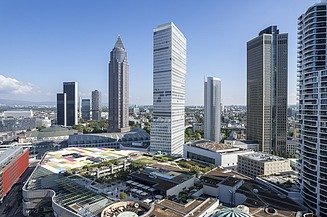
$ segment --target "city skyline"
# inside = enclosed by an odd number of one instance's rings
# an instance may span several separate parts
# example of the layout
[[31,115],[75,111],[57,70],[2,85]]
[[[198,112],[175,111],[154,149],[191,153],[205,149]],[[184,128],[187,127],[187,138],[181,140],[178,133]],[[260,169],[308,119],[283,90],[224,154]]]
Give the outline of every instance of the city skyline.
[[[106,67],[106,59],[110,49],[110,43],[120,33],[128,47],[130,66],[131,64],[130,104],[152,104],[152,59],[151,29],[158,23],[174,21],[189,39],[188,66],[188,75],[186,79],[186,105],[203,105],[203,98],[202,81],[204,76],[216,76],[221,78],[224,84],[222,91],[222,101],[223,105],[237,104],[246,105],[246,42],[248,38],[254,37],[259,30],[266,26],[276,24],[285,32],[289,32],[289,95],[288,104],[295,104],[296,100],[296,27],[296,19],[307,7],[320,1],[310,1],[300,4],[296,1],[282,2],[285,7],[278,7],[278,13],[267,11],[267,16],[259,23],[254,21],[264,8],[275,7],[275,2],[262,2],[258,1],[255,8],[250,5],[240,1],[235,9],[239,10],[248,9],[247,13],[239,12],[243,19],[231,18],[232,14],[227,12],[235,7],[235,3],[223,3],[211,2],[206,6],[199,6],[192,1],[187,5],[178,2],[170,14],[147,12],[133,22],[142,22],[142,26],[133,27],[128,19],[122,19],[122,24],[105,31],[104,26],[111,26],[110,17],[117,14],[107,14],[104,9],[119,4],[101,2],[94,4],[89,8],[87,4],[82,2],[76,10],[70,11],[75,4],[69,3],[61,8],[60,4],[53,6],[44,3],[34,4],[31,12],[25,13],[31,5],[18,4],[6,2],[0,3],[0,26],[7,34],[0,36],[0,45],[7,51],[0,53],[1,62],[0,67],[0,98],[9,99],[20,99],[19,94],[23,95],[24,99],[32,101],[55,101],[56,92],[60,89],[59,84],[66,80],[78,81],[81,90],[80,94],[82,98],[89,98],[92,89],[99,89],[102,93],[107,93],[106,82],[107,78]],[[199,60],[199,54],[210,50],[207,66],[203,66]],[[145,4],[141,2],[151,8],[158,6],[168,7],[169,3],[162,2]],[[64,19],[56,19],[55,12],[63,12],[63,17],[67,18],[67,24],[63,25]],[[36,20],[38,12],[44,17],[44,21]],[[206,10],[210,10],[205,18],[201,17],[201,13]],[[286,6],[294,4],[294,10],[288,11]],[[131,11],[135,3],[130,2],[127,10]],[[196,9],[199,10],[191,17],[186,16]],[[20,58],[21,65],[16,63],[16,58]],[[99,39],[97,43],[91,45],[95,38]],[[72,12],[77,18],[69,18]],[[84,14],[94,16],[84,18]],[[15,9],[17,13],[10,13]],[[142,88],[138,87],[142,82]],[[105,94],[103,98],[108,99]],[[72,35],[66,38],[67,34]]]

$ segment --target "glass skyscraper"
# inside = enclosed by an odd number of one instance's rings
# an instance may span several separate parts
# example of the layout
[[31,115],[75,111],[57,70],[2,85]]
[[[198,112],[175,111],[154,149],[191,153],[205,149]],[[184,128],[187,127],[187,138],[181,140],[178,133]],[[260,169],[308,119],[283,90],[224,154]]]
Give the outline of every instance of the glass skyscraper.
[[286,156],[287,122],[287,91],[288,69],[288,33],[280,34],[276,26],[271,26],[259,32],[259,36],[247,42],[247,139],[257,141],[260,145],[260,151],[268,153]]
[[110,53],[109,72],[109,127],[108,132],[126,132],[130,130],[129,125],[129,67],[127,59],[127,52],[119,35],[114,47]]

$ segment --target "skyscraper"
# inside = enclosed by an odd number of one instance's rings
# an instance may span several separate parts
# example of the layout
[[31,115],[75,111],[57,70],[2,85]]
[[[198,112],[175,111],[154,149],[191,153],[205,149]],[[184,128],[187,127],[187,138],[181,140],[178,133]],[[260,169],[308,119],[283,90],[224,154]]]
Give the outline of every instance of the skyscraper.
[[327,2],[322,2],[309,7],[307,11],[298,18],[298,89],[299,109],[300,131],[300,159],[301,165],[299,182],[304,202],[317,216],[327,216],[327,89],[326,48],[326,10]]
[[76,82],[64,82],[63,85],[63,91],[66,95],[66,125],[69,126],[73,126],[77,124],[78,124],[78,83]]
[[97,90],[93,90],[95,91],[92,91],[92,120],[101,120],[101,92]]
[[161,151],[170,154],[183,154],[185,119],[184,115],[185,111],[185,87],[186,65],[186,39],[180,30],[171,22],[166,24],[160,25],[154,29],[153,60],[153,120],[151,128],[151,137],[150,150],[153,152]]
[[259,142],[261,151],[281,155],[286,155],[287,111],[287,90],[288,68],[288,33],[280,34],[276,26],[271,26],[259,32],[259,36],[251,40],[247,44],[247,139]]
[[221,138],[221,133],[220,135],[221,129],[221,81],[219,78],[211,77],[207,77],[207,81],[204,82],[204,138],[208,140],[211,140],[216,142],[220,142]]
[[119,35],[118,38],[113,49],[110,53],[109,72],[109,127],[108,132],[126,132],[130,130],[129,123],[129,67],[127,59],[127,52]]
[[77,124],[78,124],[78,83],[76,82],[64,82],[63,85],[63,93],[58,93],[57,96],[57,123],[58,125],[69,126],[73,126]]
[[90,108],[91,104],[90,99],[82,99],[81,107],[82,119],[86,121],[89,120],[90,120]]
[[64,93],[57,93],[57,124],[59,125],[66,126],[66,94]]

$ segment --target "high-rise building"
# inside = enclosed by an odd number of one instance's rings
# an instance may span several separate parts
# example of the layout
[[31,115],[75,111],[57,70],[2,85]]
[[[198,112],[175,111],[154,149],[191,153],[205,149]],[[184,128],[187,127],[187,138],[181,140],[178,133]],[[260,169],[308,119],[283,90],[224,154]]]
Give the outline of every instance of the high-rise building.
[[129,67],[127,59],[127,53],[120,37],[119,35],[114,47],[110,53],[109,72],[109,125],[108,132],[126,132],[130,130],[129,123]]
[[90,99],[82,99],[81,107],[82,119],[85,120],[90,120],[90,108],[91,104]]
[[257,141],[260,146],[260,151],[267,153],[286,156],[287,118],[287,91],[288,69],[288,33],[280,34],[276,26],[271,26],[259,32],[259,36],[247,42],[247,139]]
[[57,93],[57,124],[59,125],[66,126],[66,94],[64,93]]
[[174,155],[182,155],[183,151],[184,139],[185,117],[184,118],[185,108],[185,87],[186,65],[186,39],[180,30],[171,22],[166,24],[160,25],[154,29],[153,38],[154,38],[153,51],[153,120],[151,128],[151,138],[150,149],[153,153],[159,151]]
[[307,11],[298,18],[298,89],[299,109],[300,131],[300,159],[301,165],[299,182],[304,203],[318,216],[327,216],[327,92],[326,45],[326,18],[327,20],[326,12],[327,2],[322,2],[309,7]]
[[221,138],[221,85],[221,81],[219,78],[211,77],[207,77],[207,81],[204,82],[204,138],[211,141],[220,142]]
[[101,109],[102,111],[101,104],[101,92],[97,90],[93,90],[95,91],[92,91],[92,120],[101,120]]
[[64,82],[63,85],[63,93],[58,93],[57,96],[57,121],[58,125],[69,126],[73,126],[77,124],[78,124],[78,83],[76,82]]
[[67,126],[73,126],[77,124],[78,124],[78,83],[76,82],[64,82],[63,85],[63,92],[66,93],[66,122]]

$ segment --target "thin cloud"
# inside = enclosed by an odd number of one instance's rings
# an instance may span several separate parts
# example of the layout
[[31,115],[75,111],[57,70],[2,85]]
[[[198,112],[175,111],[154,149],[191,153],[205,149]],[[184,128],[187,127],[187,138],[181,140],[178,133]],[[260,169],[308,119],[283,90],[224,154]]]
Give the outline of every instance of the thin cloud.
[[23,94],[28,94],[32,92],[35,89],[31,84],[22,82],[14,78],[6,77],[4,75],[0,75],[0,94],[6,94],[10,95],[12,94],[16,95]]

